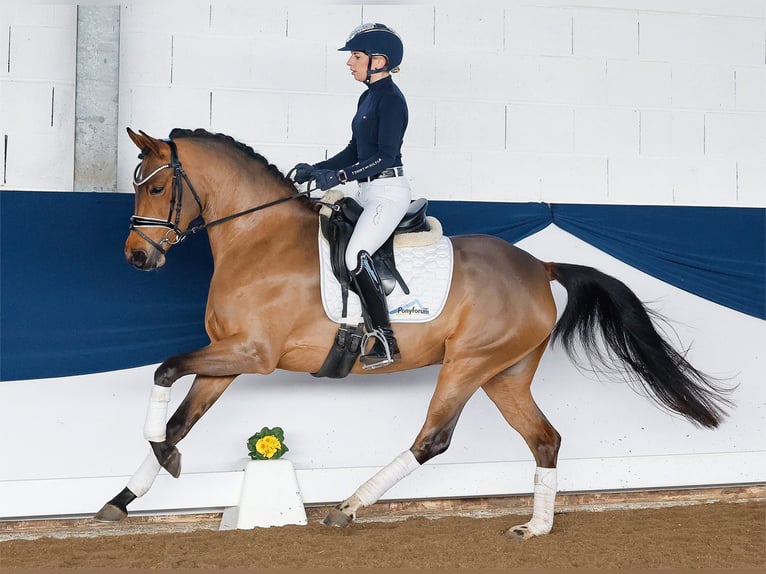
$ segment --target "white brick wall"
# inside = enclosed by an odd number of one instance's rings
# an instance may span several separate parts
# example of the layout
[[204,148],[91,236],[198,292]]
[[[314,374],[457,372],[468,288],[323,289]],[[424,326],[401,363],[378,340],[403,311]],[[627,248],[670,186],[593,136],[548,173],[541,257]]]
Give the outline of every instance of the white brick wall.
[[553,154],[572,153],[574,144],[574,111],[572,107],[564,106],[529,104],[509,104],[507,108],[507,126],[506,147],[511,152],[531,152],[539,154]]
[[648,60],[678,62],[718,63],[728,65],[764,65],[764,25],[762,19],[752,18],[738,18],[701,16],[684,14],[650,14],[640,14],[639,56]]
[[440,150],[471,151],[475,150],[486,151],[495,151],[504,149],[505,143],[505,107],[500,103],[493,102],[459,101],[442,101],[436,103],[435,134],[435,147]]
[[[350,138],[350,121],[362,87],[352,80],[345,65],[347,54],[338,51],[350,29],[364,21],[384,21],[399,31],[406,43],[402,73],[394,77],[409,100],[411,118],[403,154],[416,194],[434,198],[560,202],[692,204],[766,206],[766,3],[761,0],[508,0],[450,0],[382,3],[218,0],[166,0],[162,2],[128,2],[121,9],[120,124],[165,137],[172,127],[199,127],[227,133],[255,147],[285,171],[298,161],[317,161],[339,150]],[[62,131],[73,124],[64,98],[73,98],[75,8],[35,6],[0,9],[0,64],[8,62],[9,28],[12,70],[0,65],[0,131],[11,139],[46,136],[59,157],[72,147]],[[70,189],[72,169],[68,158],[56,163],[57,175],[28,172],[21,153],[31,145],[9,152],[5,187]],[[119,189],[128,190],[136,151],[125,135],[120,142]],[[53,105],[48,97],[52,90],[63,98]]]
[[712,112],[705,114],[705,151],[706,155],[717,158],[726,158],[735,157],[745,159],[766,159],[766,115],[761,114],[745,113]]
[[[434,44],[437,49],[447,49],[460,51],[479,52],[503,50],[504,44],[504,2],[466,2],[462,0],[441,0],[434,4]],[[392,18],[396,18],[396,14],[392,14]]]
[[640,113],[640,155],[648,157],[689,158],[687,157],[701,158],[704,154],[705,118],[703,112],[695,111],[645,110]]
[[763,206],[766,202],[766,163],[760,158],[753,160],[739,160],[736,162],[737,170],[737,201],[743,204]]
[[217,1],[210,5],[210,29],[212,33],[265,37],[286,37],[288,28],[288,7],[283,2],[245,2],[233,0]]
[[610,60],[607,64],[607,80],[606,84],[607,96],[607,104],[611,106],[628,106],[638,108],[669,108],[671,104],[671,91],[672,67],[670,63],[664,62],[625,60]]
[[72,190],[74,174],[74,124],[76,37],[76,8],[72,6],[49,6],[13,3],[0,6],[0,113],[0,156],[3,160],[0,170],[0,189],[39,190]]
[[549,8],[545,7],[527,6],[518,2],[514,2],[505,9],[505,30],[504,49],[509,53],[514,55],[551,56],[572,56],[573,38],[572,32],[573,24],[573,18],[570,10],[554,6]]
[[766,111],[766,98],[763,97],[766,92],[766,66],[758,67],[735,67],[735,107],[740,110],[759,111],[761,112]]
[[638,13],[633,11],[626,12],[622,11],[583,10],[576,12],[573,16],[573,52],[581,56],[600,60],[605,58],[612,59],[629,59],[638,57],[638,42],[639,34]]
[[610,156],[633,156],[639,152],[640,139],[639,132],[641,115],[637,110],[628,108],[609,108],[602,105],[592,107],[582,107],[575,109],[574,120],[574,151],[577,156],[589,156],[597,158],[606,158]]

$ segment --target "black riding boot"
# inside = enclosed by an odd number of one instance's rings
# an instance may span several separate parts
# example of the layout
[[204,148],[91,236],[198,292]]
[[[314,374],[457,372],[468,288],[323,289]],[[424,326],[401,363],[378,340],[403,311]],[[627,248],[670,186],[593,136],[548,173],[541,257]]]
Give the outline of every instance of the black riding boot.
[[370,352],[361,356],[360,361],[365,369],[371,369],[385,367],[401,357],[397,343],[391,328],[386,298],[381,281],[375,269],[370,255],[363,250],[358,256],[358,264],[356,269],[351,272],[352,283],[361,300],[367,333],[367,337],[373,337],[375,341]]

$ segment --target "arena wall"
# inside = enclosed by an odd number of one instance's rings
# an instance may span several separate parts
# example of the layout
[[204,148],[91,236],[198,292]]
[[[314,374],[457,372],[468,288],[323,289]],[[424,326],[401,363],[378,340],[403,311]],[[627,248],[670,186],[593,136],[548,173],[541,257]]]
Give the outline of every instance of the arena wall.
[[[411,122],[404,148],[413,187],[435,199],[745,206],[764,206],[766,136],[766,71],[764,67],[764,5],[760,0],[644,2],[638,0],[554,2],[499,1],[495,0],[394,3],[258,2],[177,0],[125,3],[120,12],[119,124],[164,137],[174,127],[204,128],[225,133],[251,144],[285,171],[298,161],[318,160],[348,142],[350,116],[361,88],[347,73],[344,54],[335,50],[359,21],[378,20],[395,23],[406,42],[405,62],[397,78],[411,105]],[[6,157],[2,189],[71,190],[76,66],[77,6],[9,4],[2,7],[5,25],[0,27],[0,58],[4,105],[0,114]],[[129,191],[136,150],[120,129],[118,191]],[[40,156],[48,158],[45,170],[34,169]]]
[[[119,82],[116,192],[130,192],[137,150],[123,133],[127,126],[164,138],[173,127],[203,128],[229,134],[249,144],[285,171],[299,161],[317,161],[341,148],[348,141],[350,120],[360,89],[347,73],[344,54],[336,51],[351,28],[364,21],[382,20],[401,32],[407,49],[398,82],[408,98],[412,119],[403,151],[407,171],[417,195],[452,201],[473,201],[766,207],[766,7],[759,0],[722,1],[570,0],[380,3],[175,1],[123,3],[119,12]],[[575,369],[559,349],[545,354],[535,385],[538,403],[564,437],[560,460],[562,491],[636,489],[766,482],[764,356],[765,322],[702,299],[644,274],[552,226],[518,243],[539,258],[591,264],[627,282],[640,296],[671,317],[692,362],[704,370],[739,383],[732,415],[718,431],[703,431],[661,411],[623,385],[599,381]],[[436,377],[436,367],[398,375],[320,381],[294,373],[240,377],[182,444],[184,473],[179,481],[162,474],[151,492],[131,507],[148,513],[235,505],[248,437],[263,426],[283,426],[306,503],[334,502],[346,497],[373,472],[409,446],[421,424]],[[121,488],[146,454],[142,428],[154,364],[116,372],[0,383],[0,427],[4,456],[0,471],[0,517],[90,514]],[[78,9],[76,5],[7,3],[0,6],[0,132],[3,148],[2,190],[81,192],[75,185]],[[476,394],[461,417],[451,449],[392,490],[387,499],[517,494],[531,492],[534,464],[526,446],[483,395]],[[177,404],[190,384],[188,377],[173,387],[173,404]],[[555,285],[558,304],[566,298]]]

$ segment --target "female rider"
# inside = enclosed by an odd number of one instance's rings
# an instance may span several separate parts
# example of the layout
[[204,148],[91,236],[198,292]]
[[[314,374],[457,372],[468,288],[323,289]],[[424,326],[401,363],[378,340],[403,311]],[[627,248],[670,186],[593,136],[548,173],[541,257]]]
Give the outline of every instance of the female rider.
[[388,26],[372,22],[355,28],[340,51],[351,51],[347,63],[355,80],[365,83],[367,87],[358,100],[357,110],[352,122],[352,137],[348,145],[336,155],[313,165],[302,163],[295,167],[294,180],[300,184],[313,178],[320,189],[325,190],[352,180],[358,181],[357,201],[364,208],[345,252],[345,263],[350,273],[352,284],[363,305],[366,328],[375,341],[371,350],[360,358],[363,368],[368,369],[389,365],[401,356],[391,328],[387,303],[380,279],[370,257],[390,236],[406,212],[411,200],[409,182],[404,176],[401,157],[401,148],[408,121],[408,110],[405,98],[391,78],[391,73],[398,72],[403,56],[403,45],[398,35]]

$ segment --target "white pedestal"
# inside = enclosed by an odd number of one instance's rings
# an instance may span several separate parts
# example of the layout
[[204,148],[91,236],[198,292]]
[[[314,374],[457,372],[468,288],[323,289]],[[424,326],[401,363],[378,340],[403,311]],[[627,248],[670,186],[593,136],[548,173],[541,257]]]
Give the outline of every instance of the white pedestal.
[[219,530],[247,529],[295,524],[304,525],[308,523],[293,464],[286,459],[259,461],[254,460],[247,463],[244,472],[238,506],[229,507],[224,510]]

